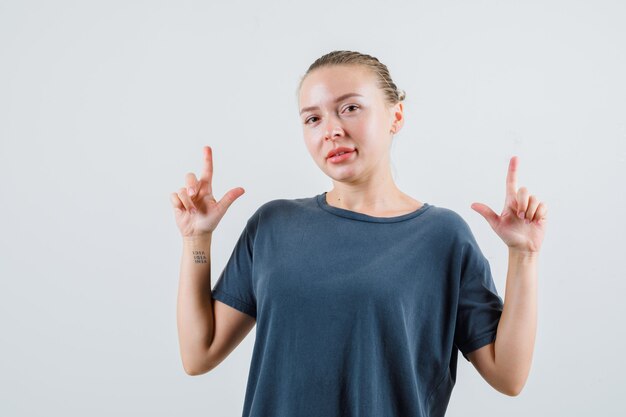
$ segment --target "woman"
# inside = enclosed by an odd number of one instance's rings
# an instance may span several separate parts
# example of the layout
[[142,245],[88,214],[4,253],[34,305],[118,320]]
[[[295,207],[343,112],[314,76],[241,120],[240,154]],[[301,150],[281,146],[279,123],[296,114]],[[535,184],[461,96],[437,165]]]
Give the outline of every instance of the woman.
[[244,193],[242,188],[231,189],[218,203],[212,195],[212,148],[204,147],[205,166],[199,181],[192,172],[186,175],[186,186],[172,194],[172,202],[184,242],[177,313],[181,354],[186,372],[191,375],[203,374],[219,365],[256,324],[257,330],[244,407],[243,416],[444,416],[456,378],[457,357],[459,349],[489,384],[506,395],[519,395],[530,370],[536,327],[537,259],[544,232],[547,208],[524,188],[516,189],[517,157],[511,159],[507,176],[505,207],[499,216],[484,204],[472,204],[510,248],[505,304],[497,293],[489,266],[465,221],[452,210],[415,200],[397,188],[390,173],[390,146],[394,136],[403,126],[403,99],[384,64],[369,55],[348,51],[334,51],[316,60],[304,76],[298,90],[299,109],[306,146],[317,166],[332,179],[333,189],[309,198],[273,200],[262,205],[249,219],[212,292],[210,280],[210,249],[212,233],[232,202]]

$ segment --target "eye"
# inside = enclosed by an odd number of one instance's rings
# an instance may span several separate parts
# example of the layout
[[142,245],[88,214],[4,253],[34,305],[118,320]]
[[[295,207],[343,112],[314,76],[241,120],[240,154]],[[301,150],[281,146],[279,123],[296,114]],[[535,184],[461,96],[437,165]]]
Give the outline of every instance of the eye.
[[305,120],[305,124],[309,124],[309,122],[313,119],[317,119],[317,117],[316,116],[312,116],[310,117]]
[[[358,107],[357,105],[352,104],[345,107],[346,110],[354,108],[355,109],[359,108]],[[350,112],[352,112],[351,110]]]

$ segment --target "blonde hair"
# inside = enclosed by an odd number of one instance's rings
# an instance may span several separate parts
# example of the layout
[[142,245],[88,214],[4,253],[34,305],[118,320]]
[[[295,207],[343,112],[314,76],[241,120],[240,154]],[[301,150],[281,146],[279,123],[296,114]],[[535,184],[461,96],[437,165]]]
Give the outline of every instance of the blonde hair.
[[321,67],[337,65],[361,65],[369,69],[377,76],[378,86],[383,92],[387,103],[390,105],[394,105],[404,100],[406,96],[405,90],[399,90],[391,78],[388,68],[375,57],[365,54],[353,51],[341,50],[337,50],[326,54],[319,58],[311,64],[306,72],[302,77],[298,86],[298,92],[299,92],[303,82],[307,75],[314,70]]

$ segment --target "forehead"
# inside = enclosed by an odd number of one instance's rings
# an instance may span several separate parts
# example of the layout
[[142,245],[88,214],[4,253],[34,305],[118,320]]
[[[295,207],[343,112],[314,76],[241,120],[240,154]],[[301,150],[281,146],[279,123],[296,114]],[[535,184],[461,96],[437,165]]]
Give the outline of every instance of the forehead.
[[315,105],[319,102],[327,101],[346,93],[358,93],[367,97],[378,94],[378,89],[376,76],[369,69],[359,65],[335,65],[316,69],[307,75],[302,83],[299,95],[300,104],[304,106],[309,105]]

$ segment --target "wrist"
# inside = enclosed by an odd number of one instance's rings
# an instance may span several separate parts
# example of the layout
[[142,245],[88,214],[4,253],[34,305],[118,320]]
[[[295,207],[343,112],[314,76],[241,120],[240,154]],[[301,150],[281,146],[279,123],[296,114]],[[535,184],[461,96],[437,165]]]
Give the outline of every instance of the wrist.
[[203,244],[210,243],[212,239],[212,233],[208,233],[200,235],[184,236],[183,237],[183,243],[188,244]]
[[510,248],[509,249],[509,256],[510,258],[514,258],[523,261],[532,261],[538,259],[539,255],[539,251],[531,251],[521,250]]

